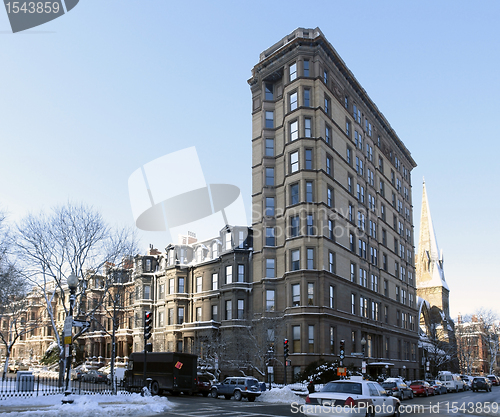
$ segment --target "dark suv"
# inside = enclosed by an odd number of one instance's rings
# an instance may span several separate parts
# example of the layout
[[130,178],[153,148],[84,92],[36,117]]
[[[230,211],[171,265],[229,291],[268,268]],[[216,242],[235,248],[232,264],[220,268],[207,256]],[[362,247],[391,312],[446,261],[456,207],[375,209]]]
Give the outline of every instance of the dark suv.
[[413,391],[401,380],[399,381],[386,381],[381,383],[382,387],[385,389],[388,394],[398,398],[402,401],[402,400],[407,399],[412,399],[414,396]]
[[216,398],[220,395],[224,395],[225,399],[230,399],[233,395],[236,401],[241,401],[242,398],[247,398],[249,402],[255,401],[255,398],[261,394],[261,385],[257,379],[249,377],[228,377],[221,383],[212,386],[211,393],[213,398]]
[[472,382],[472,386],[471,387],[473,392],[480,390],[490,391],[491,393],[492,387],[491,389],[492,385],[489,379],[484,377],[474,377]]

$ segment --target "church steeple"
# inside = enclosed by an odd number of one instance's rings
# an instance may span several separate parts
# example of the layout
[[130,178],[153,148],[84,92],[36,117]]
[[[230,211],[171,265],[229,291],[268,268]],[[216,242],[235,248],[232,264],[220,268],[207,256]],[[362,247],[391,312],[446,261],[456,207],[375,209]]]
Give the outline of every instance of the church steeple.
[[425,180],[424,178],[423,185],[422,206],[420,224],[420,234],[418,248],[418,252],[416,258],[416,274],[417,292],[419,296],[425,299],[442,310],[446,317],[449,317],[449,288],[444,276],[444,260],[442,250],[440,253],[433,224],[426,189]]

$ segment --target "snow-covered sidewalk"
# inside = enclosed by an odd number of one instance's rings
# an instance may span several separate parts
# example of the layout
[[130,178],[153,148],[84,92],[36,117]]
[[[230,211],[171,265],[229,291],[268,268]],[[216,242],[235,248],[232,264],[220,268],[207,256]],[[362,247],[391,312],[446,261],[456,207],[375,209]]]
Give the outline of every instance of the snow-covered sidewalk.
[[8,416],[65,416],[72,415],[80,417],[115,416],[150,415],[162,413],[171,409],[174,405],[165,397],[143,397],[139,394],[113,395],[73,395],[74,402],[71,404],[62,404],[63,394],[42,397],[26,398],[11,398],[0,401],[0,414],[7,413]]

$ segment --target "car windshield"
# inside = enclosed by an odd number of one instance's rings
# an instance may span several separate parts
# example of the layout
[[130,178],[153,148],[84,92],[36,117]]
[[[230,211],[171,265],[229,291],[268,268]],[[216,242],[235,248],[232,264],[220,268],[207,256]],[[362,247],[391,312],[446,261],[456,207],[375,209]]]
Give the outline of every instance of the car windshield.
[[395,387],[396,384],[393,382],[386,382],[381,384],[383,388],[391,388]]
[[320,391],[323,392],[346,393],[353,394],[362,394],[362,383],[336,382],[330,382]]

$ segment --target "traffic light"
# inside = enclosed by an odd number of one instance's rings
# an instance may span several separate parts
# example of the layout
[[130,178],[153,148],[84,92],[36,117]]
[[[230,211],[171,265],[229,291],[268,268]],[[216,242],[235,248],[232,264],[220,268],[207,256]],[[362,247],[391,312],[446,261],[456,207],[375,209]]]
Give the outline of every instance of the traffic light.
[[284,354],[285,358],[289,356],[289,350],[288,339],[284,339]]
[[340,342],[340,350],[339,355],[341,360],[344,359],[345,347],[345,342],[346,341],[342,340]]
[[144,321],[144,340],[146,341],[150,339],[152,335],[151,332],[153,327],[152,326],[152,312],[148,311],[145,312]]

